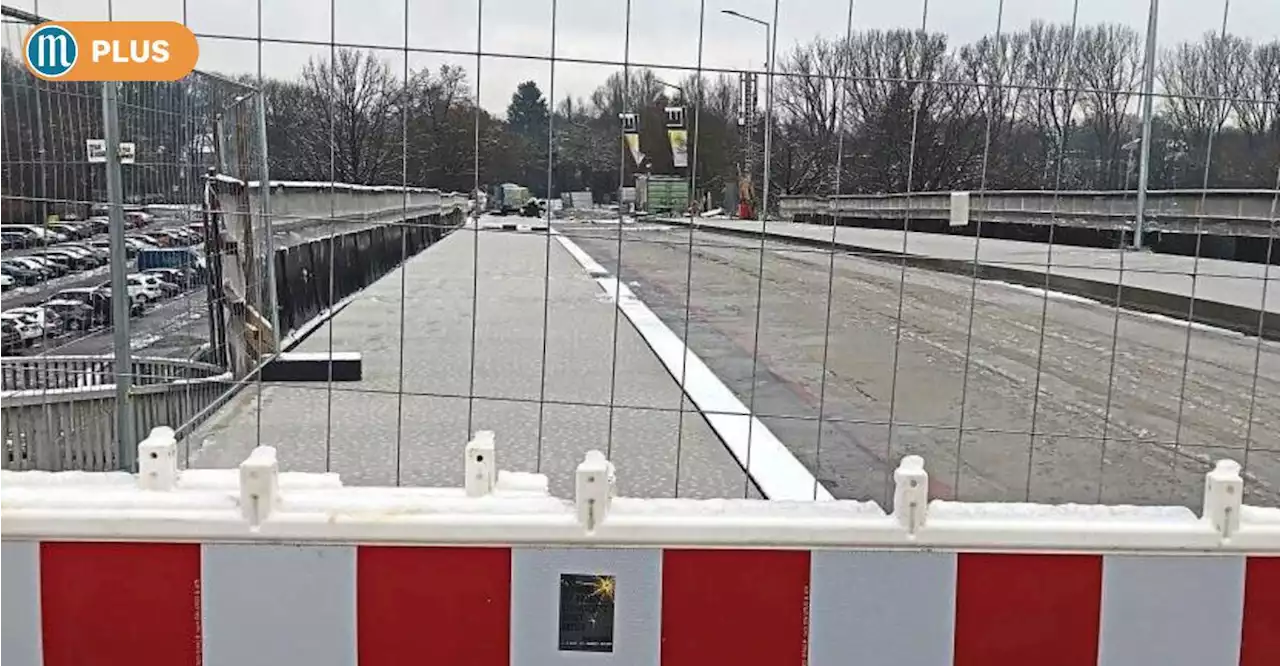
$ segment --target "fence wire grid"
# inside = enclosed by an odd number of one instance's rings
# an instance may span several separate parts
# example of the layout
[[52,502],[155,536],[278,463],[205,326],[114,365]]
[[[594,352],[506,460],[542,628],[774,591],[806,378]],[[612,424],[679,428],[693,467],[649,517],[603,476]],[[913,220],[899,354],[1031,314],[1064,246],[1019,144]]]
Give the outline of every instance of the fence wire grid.
[[[338,472],[354,484],[457,485],[464,443],[474,431],[494,430],[502,468],[546,473],[553,492],[566,496],[583,453],[598,448],[619,466],[621,493],[636,496],[892,499],[892,471],[903,455],[923,455],[936,497],[963,500],[1200,505],[1202,474],[1221,457],[1243,463],[1251,503],[1280,506],[1280,283],[1274,272],[1280,184],[1280,8],[1268,0],[1209,2],[1062,0],[1041,3],[838,0],[473,0],[469,2],[236,0],[212,9],[192,2],[31,2],[5,14],[3,66],[5,263],[19,282],[4,303],[45,311],[61,286],[104,283],[108,270],[88,258],[62,278],[30,256],[66,255],[65,221],[92,217],[109,199],[102,165],[87,163],[85,140],[103,137],[103,85],[36,81],[16,49],[31,24],[19,12],[61,19],[179,19],[200,38],[202,70],[177,83],[118,85],[119,140],[136,144],[136,161],[121,166],[122,202],[153,230],[191,226],[206,271],[131,320],[130,395],[118,398],[109,321],[66,335],[48,330],[4,357],[6,467],[107,469],[124,464],[112,416],[127,398],[139,436],[158,424],[177,428],[186,466],[234,466],[257,444],[276,446],[286,470]],[[345,358],[360,353],[360,375],[333,359],[305,381],[281,380],[271,361]],[[25,241],[7,239],[13,224],[42,227]]]

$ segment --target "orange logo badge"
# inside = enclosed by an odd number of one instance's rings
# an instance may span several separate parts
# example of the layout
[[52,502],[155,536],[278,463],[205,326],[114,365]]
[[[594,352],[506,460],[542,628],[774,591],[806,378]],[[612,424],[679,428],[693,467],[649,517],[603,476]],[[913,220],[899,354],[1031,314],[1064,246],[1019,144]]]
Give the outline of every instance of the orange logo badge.
[[173,81],[183,78],[194,69],[198,59],[199,49],[195,36],[186,26],[175,22],[150,22],[105,21],[101,22],[47,22],[34,27],[28,34],[24,43],[23,55],[28,69],[39,78],[54,81]]

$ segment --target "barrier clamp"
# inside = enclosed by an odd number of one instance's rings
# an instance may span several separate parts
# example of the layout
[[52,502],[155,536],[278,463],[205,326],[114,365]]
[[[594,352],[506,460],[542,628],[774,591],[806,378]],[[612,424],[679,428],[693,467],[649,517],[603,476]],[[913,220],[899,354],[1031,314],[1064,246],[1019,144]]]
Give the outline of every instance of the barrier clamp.
[[243,517],[247,520],[252,528],[256,529],[268,518],[279,502],[279,469],[276,448],[268,446],[259,446],[239,465],[240,479],[240,502]]
[[142,490],[163,491],[172,491],[178,479],[177,446],[174,429],[166,426],[155,427],[148,436],[138,446],[138,462],[139,468],[138,485]]
[[909,455],[904,457],[894,473],[895,489],[894,493],[893,516],[906,530],[909,535],[913,536],[925,525],[928,508],[928,475],[924,468],[924,459],[917,455]]
[[497,476],[495,434],[491,431],[479,431],[465,447],[465,459],[464,463],[465,477],[465,494],[469,497],[478,497],[491,494],[495,488]]
[[1240,463],[1227,459],[1218,461],[1213,469],[1205,475],[1205,481],[1202,520],[1206,521],[1225,539],[1229,539],[1240,529],[1240,518],[1243,496],[1243,482]]
[[587,451],[584,461],[577,466],[575,482],[575,501],[578,519],[588,532],[594,531],[607,517],[612,499],[616,494],[616,468],[599,450]]

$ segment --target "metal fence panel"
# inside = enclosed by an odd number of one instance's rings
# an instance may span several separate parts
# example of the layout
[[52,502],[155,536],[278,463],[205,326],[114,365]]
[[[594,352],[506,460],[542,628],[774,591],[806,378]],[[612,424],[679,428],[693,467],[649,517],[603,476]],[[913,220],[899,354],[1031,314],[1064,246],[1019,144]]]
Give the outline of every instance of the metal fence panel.
[[[277,445],[292,468],[342,472],[352,483],[452,483],[458,462],[451,452],[477,429],[495,429],[513,468],[544,472],[557,492],[572,487],[572,468],[589,447],[644,471],[621,481],[625,494],[890,499],[891,474],[904,454],[928,459],[937,498],[1200,504],[1199,476],[1216,457],[1239,459],[1254,503],[1280,502],[1280,358],[1274,348],[1280,143],[1275,77],[1280,19],[1271,0],[1212,2],[1158,15],[1154,0],[966,3],[962,13],[940,3],[746,0],[736,7],[678,0],[484,0],[445,7],[426,2],[296,4],[246,1],[216,20],[183,5],[182,19],[200,36],[207,83],[140,93],[156,122],[176,103],[193,148],[147,158],[177,169],[126,173],[126,193],[176,181],[202,211],[211,266],[209,360],[232,371],[236,387],[188,421],[194,466],[233,465],[256,443]],[[37,85],[17,72],[5,82],[6,139],[5,176],[34,193],[83,182],[79,200],[97,201],[89,167],[63,164],[65,136],[30,130],[94,100],[95,91]],[[366,374],[359,382],[263,383],[252,372],[266,357],[245,332],[269,324],[275,341],[313,331],[296,349],[317,355],[360,350]],[[687,183],[688,211],[673,215],[647,211],[646,182]],[[591,192],[594,208],[556,209],[562,192]],[[16,195],[6,180],[5,205],[37,206],[45,194]],[[467,191],[474,216],[460,229],[458,191]],[[968,214],[953,218],[951,193],[968,192]],[[98,131],[89,112],[80,134]],[[122,135],[144,136],[126,119]]]

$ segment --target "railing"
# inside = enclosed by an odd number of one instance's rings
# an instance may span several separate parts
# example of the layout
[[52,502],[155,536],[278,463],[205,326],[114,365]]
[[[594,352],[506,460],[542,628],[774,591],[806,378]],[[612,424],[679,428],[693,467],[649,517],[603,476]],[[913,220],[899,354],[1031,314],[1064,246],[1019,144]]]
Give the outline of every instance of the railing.
[[[52,356],[8,357],[0,360],[0,376],[7,399],[13,391],[43,391],[47,389],[77,389],[107,385],[114,385],[116,373],[114,357],[107,355],[81,355],[77,356]],[[132,359],[130,376],[134,385],[155,384],[184,379],[201,379],[221,373],[221,368],[205,363],[173,359],[141,357]]]
[[[1050,224],[1114,230],[1132,230],[1136,214],[1136,194],[1128,191],[989,191],[967,193],[970,218],[984,221],[1023,224]],[[1218,233],[1230,235],[1266,237],[1273,233],[1276,193],[1272,190],[1169,190],[1148,192],[1145,229],[1164,231]],[[915,219],[950,220],[953,193],[948,191],[893,194],[823,196],[783,196],[780,201],[780,212],[784,218],[813,215],[892,220],[906,215]]]
[[[235,470],[179,470],[173,431],[159,428],[139,446],[140,474],[56,475],[6,472],[1,490],[5,562],[6,654],[25,654],[33,664],[76,648],[111,663],[121,656],[164,663],[276,663],[285,655],[325,655],[325,663],[398,664],[410,653],[439,663],[548,663],[570,652],[605,652],[629,664],[1043,663],[1050,653],[1070,663],[1135,664],[1271,664],[1277,639],[1270,621],[1280,610],[1280,510],[1243,506],[1240,466],[1225,460],[1206,476],[1202,515],[1180,507],[983,504],[929,501],[929,479],[920,457],[906,456],[896,472],[892,512],[872,502],[642,499],[616,497],[617,469],[595,450],[577,467],[574,499],[550,497],[545,476],[498,471],[493,435],[482,432],[465,447],[463,488],[345,488],[336,474],[281,473],[274,448],[259,447]],[[83,630],[101,620],[101,608],[116,609],[108,633]],[[117,641],[116,635],[147,635],[146,641]]]
[[[106,356],[5,358],[3,364],[5,390],[0,396],[0,429],[3,433],[3,468],[15,470],[69,470],[102,471],[116,469],[121,465],[113,417],[117,409],[115,389],[116,373],[114,358]],[[215,403],[231,382],[231,376],[215,365],[175,359],[141,358],[133,360],[131,400],[136,425],[147,430],[166,423],[189,424]]]

